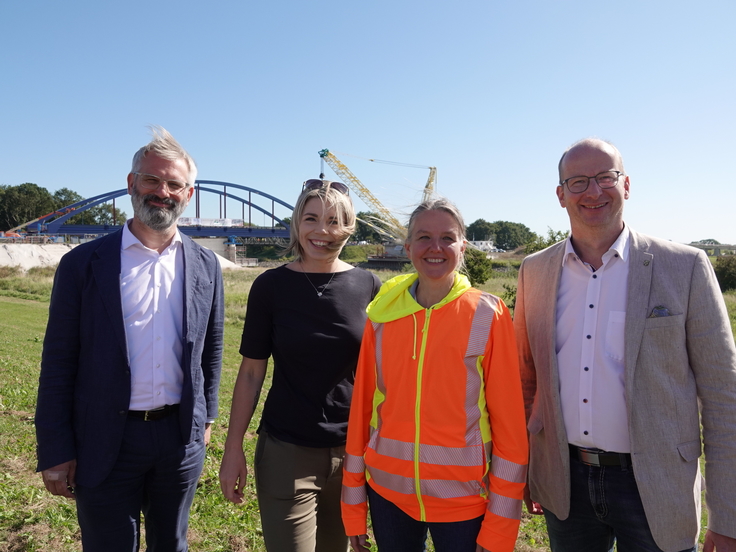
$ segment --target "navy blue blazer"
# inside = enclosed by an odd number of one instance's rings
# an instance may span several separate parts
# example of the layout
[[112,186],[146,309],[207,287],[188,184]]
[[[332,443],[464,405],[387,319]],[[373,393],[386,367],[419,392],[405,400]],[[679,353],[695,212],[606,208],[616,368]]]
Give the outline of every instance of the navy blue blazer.
[[[131,395],[130,369],[123,318],[120,288],[122,230],[77,247],[62,257],[55,277],[43,350],[35,421],[37,438],[38,471],[44,470],[71,460],[77,459],[76,482],[86,486],[97,486],[108,476],[119,454]],[[180,407],[180,424],[183,441],[187,443],[203,438],[206,420],[217,416],[219,384],[223,343],[224,300],[221,270],[215,254],[182,235],[184,260],[183,385]]]

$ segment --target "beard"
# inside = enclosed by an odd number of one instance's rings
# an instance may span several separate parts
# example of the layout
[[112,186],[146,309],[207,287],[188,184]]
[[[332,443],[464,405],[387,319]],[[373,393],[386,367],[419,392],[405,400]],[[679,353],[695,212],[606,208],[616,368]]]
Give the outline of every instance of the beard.
[[[170,198],[161,198],[153,194],[149,194],[141,195],[135,187],[131,196],[131,201],[135,216],[145,225],[154,231],[161,232],[167,230],[174,225],[187,207],[188,202],[183,200],[177,201]],[[159,207],[148,204],[150,200],[165,204],[167,207]]]

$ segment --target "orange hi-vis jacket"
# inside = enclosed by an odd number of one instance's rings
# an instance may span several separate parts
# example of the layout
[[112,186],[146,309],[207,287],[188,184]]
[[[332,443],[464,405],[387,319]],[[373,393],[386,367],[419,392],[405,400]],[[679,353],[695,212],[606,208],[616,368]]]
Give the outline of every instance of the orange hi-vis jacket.
[[366,483],[414,519],[429,522],[455,522],[485,516],[477,543],[493,552],[512,552],[518,533],[528,454],[526,425],[515,341],[510,313],[499,298],[472,288],[465,277],[456,273],[452,290],[440,303],[426,309],[416,302],[409,291],[418,275],[402,275],[386,282],[368,309],[368,317],[358,364],[348,429],[341,506],[347,535],[365,535],[367,527]]

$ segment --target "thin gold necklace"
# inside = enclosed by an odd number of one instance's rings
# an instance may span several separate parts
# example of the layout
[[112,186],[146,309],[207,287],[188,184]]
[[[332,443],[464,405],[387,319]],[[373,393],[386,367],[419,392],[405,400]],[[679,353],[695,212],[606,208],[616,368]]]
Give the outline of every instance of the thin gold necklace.
[[336,273],[333,272],[329,281],[323,286],[319,286],[323,288],[320,292],[317,287],[312,283],[305,270],[301,261],[300,262],[300,267],[302,268],[302,272],[305,276],[308,281],[315,291],[318,297],[321,297],[331,283],[333,278]]

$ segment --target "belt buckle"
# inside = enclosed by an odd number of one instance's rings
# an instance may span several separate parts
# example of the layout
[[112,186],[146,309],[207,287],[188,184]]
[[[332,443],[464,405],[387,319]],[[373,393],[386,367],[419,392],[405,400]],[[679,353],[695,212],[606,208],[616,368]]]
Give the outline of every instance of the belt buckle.
[[585,464],[596,467],[600,467],[599,453],[598,452],[580,447],[578,447],[578,452],[580,461]]
[[149,416],[149,415],[163,411],[166,407],[158,407],[160,408],[145,411],[143,419],[145,421],[152,421],[152,417]]

